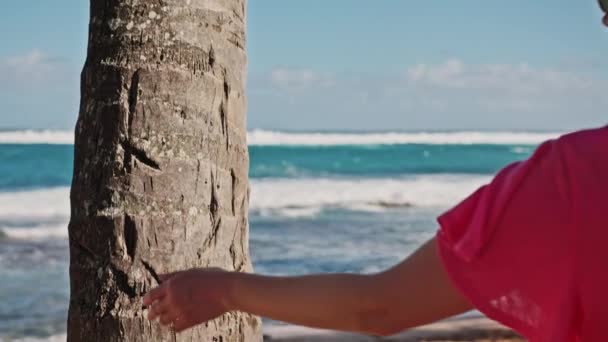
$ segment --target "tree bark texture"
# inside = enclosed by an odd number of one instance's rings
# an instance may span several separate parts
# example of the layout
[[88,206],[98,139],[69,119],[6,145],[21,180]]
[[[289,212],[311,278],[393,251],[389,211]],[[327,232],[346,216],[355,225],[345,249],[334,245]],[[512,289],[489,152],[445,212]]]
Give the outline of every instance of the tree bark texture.
[[179,335],[146,320],[140,299],[150,289],[158,284],[158,274],[193,267],[215,267],[244,272],[252,271],[248,250],[248,160],[245,117],[246,103],[244,88],[246,73],[245,32],[245,0],[91,0],[90,30],[87,58],[81,77],[81,106],[76,128],[74,173],[71,193],[70,250],[71,297],[68,321],[68,341],[261,341],[259,318],[240,313],[231,313]]

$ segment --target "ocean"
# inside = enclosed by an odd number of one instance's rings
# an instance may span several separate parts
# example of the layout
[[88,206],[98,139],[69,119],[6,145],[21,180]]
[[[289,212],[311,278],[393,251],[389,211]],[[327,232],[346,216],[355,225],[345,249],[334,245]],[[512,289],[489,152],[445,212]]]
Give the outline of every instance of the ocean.
[[[249,131],[251,200],[250,207],[250,247],[256,273],[288,275],[324,272],[377,272],[400,261],[437,231],[436,217],[491,179],[492,175],[509,163],[528,157],[539,143],[560,135],[552,132],[405,132],[383,133],[302,133],[263,131]],[[65,341],[66,318],[69,298],[67,224],[69,220],[69,186],[71,181],[73,148],[71,132],[53,131],[0,131],[0,341]]]

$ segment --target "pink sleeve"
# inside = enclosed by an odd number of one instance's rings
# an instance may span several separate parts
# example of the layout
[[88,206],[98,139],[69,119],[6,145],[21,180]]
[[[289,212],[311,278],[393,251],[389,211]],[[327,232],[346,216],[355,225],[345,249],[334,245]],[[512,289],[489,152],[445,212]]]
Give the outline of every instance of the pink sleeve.
[[[492,318],[515,329],[533,341],[541,341],[540,336],[560,320],[556,315],[561,305],[572,305],[572,264],[571,236],[566,179],[560,155],[559,141],[550,141],[541,145],[529,160],[511,164],[499,172],[492,182],[482,187],[462,202],[439,217],[440,230],[437,235],[439,252],[444,266],[454,284],[471,302],[476,308]],[[552,283],[552,279],[561,279],[559,284]],[[539,277],[539,270],[543,270],[543,276]]]

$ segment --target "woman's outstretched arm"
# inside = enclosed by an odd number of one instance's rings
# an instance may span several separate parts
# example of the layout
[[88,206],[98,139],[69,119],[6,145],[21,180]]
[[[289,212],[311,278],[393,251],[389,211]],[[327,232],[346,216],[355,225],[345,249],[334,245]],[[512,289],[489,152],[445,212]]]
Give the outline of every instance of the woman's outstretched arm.
[[166,277],[162,285],[148,294],[144,300],[144,305],[151,305],[149,319],[159,317],[162,324],[173,324],[176,330],[180,331],[214,318],[228,311],[242,311],[278,320],[306,326],[379,335],[390,335],[406,329],[464,312],[472,308],[466,299],[451,285],[440,262],[435,239],[432,239],[404,261],[389,270],[371,275],[333,274],[292,277],[276,277],[211,270],[192,270],[175,273]]

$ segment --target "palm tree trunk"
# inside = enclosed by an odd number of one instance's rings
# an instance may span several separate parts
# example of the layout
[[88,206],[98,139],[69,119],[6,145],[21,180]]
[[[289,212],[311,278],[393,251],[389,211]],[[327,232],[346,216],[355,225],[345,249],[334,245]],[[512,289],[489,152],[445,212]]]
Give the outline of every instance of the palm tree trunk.
[[81,107],[76,129],[74,174],[71,193],[70,256],[71,297],[68,324],[68,341],[261,341],[259,318],[233,312],[178,336],[145,319],[141,303],[141,296],[156,285],[159,273],[194,267],[215,266],[238,271],[252,271],[248,250],[248,159],[246,135],[244,82],[246,75],[245,30],[245,0],[91,0],[90,30],[87,59],[81,77]]

